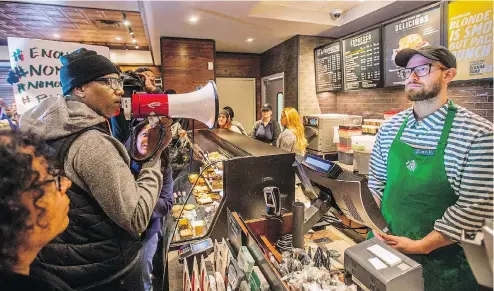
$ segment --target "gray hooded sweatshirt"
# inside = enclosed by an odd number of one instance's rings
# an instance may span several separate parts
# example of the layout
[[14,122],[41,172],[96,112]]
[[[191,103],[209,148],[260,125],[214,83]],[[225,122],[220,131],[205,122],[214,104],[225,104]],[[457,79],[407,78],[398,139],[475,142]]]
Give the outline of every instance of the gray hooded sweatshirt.
[[[80,135],[71,145],[64,162],[64,169],[66,177],[92,196],[112,221],[122,228],[137,235],[145,230],[149,222],[158,199],[163,179],[160,169],[160,158],[144,163],[136,181],[130,170],[130,158],[124,146],[116,139],[97,130],[88,130]],[[36,107],[26,112],[21,116],[20,127],[22,131],[31,131],[40,136],[45,140],[51,140],[69,136],[86,128],[100,124],[108,121],[83,103],[75,101],[66,101],[64,97],[46,99]]]

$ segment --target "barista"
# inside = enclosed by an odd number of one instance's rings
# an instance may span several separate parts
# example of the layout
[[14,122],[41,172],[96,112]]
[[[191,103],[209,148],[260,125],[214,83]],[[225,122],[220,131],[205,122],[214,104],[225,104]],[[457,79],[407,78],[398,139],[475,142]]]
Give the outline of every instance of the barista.
[[408,99],[413,102],[413,106],[398,114],[383,125],[377,136],[370,163],[369,185],[379,204],[383,215],[393,235],[376,235],[392,247],[407,255],[422,265],[425,291],[454,290],[477,290],[477,284],[459,242],[462,230],[479,230],[484,219],[492,219],[493,206],[493,146],[492,142],[493,132],[492,123],[470,111],[453,103],[447,96],[449,84],[456,75],[456,57],[447,49],[440,46],[428,46],[418,49],[403,49],[396,55],[395,64],[401,67],[400,75],[405,81],[405,92]]

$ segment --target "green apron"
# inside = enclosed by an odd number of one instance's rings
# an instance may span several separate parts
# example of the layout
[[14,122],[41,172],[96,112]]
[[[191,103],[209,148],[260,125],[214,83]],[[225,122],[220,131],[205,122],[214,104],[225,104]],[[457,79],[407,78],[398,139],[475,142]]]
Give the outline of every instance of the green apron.
[[[449,107],[442,133],[436,150],[414,148],[399,140],[408,122],[407,116],[391,145],[388,157],[386,186],[382,198],[381,211],[393,235],[405,237],[416,240],[422,239],[433,230],[435,221],[443,216],[448,207],[456,203],[458,197],[449,183],[445,168],[444,154],[449,134],[456,112],[456,107],[449,101]],[[422,265],[425,289],[427,291],[464,291],[477,290],[478,286],[461,247],[457,243],[437,249],[427,255],[407,255]]]

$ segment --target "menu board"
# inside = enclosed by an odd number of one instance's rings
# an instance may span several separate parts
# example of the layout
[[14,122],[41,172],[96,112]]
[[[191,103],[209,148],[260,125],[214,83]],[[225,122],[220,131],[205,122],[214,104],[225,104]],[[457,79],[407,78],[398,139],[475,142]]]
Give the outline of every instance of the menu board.
[[334,42],[336,43],[329,44],[314,50],[316,82],[316,93],[323,92],[341,90],[342,86],[341,54],[341,47],[340,42]]
[[416,49],[430,45],[440,45],[440,27],[441,19],[439,7],[433,9],[418,13],[384,26],[384,62],[385,86],[392,86],[403,85],[405,80],[400,77],[398,73],[400,69],[396,66],[394,62],[396,54],[401,50],[407,48],[412,48]]
[[343,40],[343,53],[344,59],[343,63],[344,69],[344,89],[347,90],[358,89],[375,88],[381,86],[380,77],[381,79],[380,50],[380,30],[378,28],[365,33]]
[[454,80],[466,80],[486,78],[492,78],[493,66],[493,49],[492,40],[493,34],[492,27],[493,7],[491,1],[477,1],[473,2],[455,1],[448,5],[448,42],[449,50],[456,56],[457,64],[457,74]]

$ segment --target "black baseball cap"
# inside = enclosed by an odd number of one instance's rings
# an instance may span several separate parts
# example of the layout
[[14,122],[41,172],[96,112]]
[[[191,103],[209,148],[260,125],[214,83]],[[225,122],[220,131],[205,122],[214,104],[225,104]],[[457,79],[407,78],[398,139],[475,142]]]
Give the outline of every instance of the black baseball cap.
[[395,58],[395,65],[402,67],[406,67],[409,61],[414,55],[419,54],[429,59],[438,61],[442,63],[446,68],[456,68],[457,66],[456,57],[446,48],[442,46],[429,45],[418,49],[407,48],[399,51]]
[[269,103],[265,103],[261,108],[261,111],[272,111],[272,107]]

